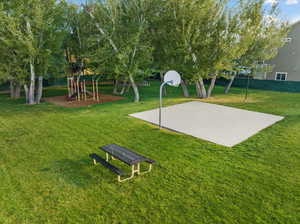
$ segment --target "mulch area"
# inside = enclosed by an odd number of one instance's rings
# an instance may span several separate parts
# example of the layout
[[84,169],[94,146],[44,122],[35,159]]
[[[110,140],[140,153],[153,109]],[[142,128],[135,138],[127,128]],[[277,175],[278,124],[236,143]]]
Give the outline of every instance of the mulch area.
[[117,101],[125,99],[124,97],[109,95],[102,95],[101,93],[100,98],[100,100],[98,101],[92,99],[88,99],[85,101],[69,101],[67,100],[67,96],[60,96],[44,98],[43,100],[46,102],[54,104],[60,106],[68,108],[73,108],[86,107],[91,105],[100,104]]

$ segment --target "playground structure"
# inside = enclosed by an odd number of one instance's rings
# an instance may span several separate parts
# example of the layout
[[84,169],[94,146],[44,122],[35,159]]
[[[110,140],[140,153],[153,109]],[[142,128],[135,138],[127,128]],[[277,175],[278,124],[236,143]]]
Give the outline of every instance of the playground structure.
[[101,99],[99,89],[99,85],[101,76],[95,76],[91,77],[85,76],[73,76],[67,78],[68,95],[67,97],[68,101],[83,101],[92,100],[100,102]]

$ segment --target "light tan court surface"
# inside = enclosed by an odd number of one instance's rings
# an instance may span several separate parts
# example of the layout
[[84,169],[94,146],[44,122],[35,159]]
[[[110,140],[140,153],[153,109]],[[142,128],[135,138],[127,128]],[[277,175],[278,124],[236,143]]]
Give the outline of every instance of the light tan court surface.
[[[285,117],[250,111],[224,106],[200,102],[189,102],[172,106],[166,107],[162,109],[162,126],[171,130],[189,135],[218,144],[223,146],[232,147],[246,140],[257,133],[266,128],[283,119]],[[159,124],[159,109],[158,109],[132,114],[130,116],[155,124]]]

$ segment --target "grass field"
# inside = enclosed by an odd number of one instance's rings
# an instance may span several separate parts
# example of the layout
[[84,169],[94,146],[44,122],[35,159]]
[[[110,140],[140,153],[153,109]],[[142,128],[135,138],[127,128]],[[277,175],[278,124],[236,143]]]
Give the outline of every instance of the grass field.
[[[220,223],[237,224],[271,223],[296,224],[300,222],[300,94],[294,94],[251,90],[249,102],[245,104],[242,99],[242,90],[236,89],[229,95],[222,95],[222,88],[218,87],[214,98],[208,101],[239,108],[285,116],[284,120],[267,129],[234,148],[228,148],[191,137],[164,130],[160,131],[154,126],[128,116],[128,114],[158,107],[157,95],[158,85],[142,88],[142,103],[133,104],[130,99],[122,101],[78,109],[63,108],[45,103],[33,106],[24,105],[22,100],[16,101],[9,100],[6,95],[0,95],[0,223],[6,224],[31,223],[129,223],[173,224],[178,223]],[[158,161],[152,173],[131,180],[120,185],[112,173],[100,166],[93,166],[87,154],[99,151],[97,147],[111,143],[116,143],[134,150]],[[165,103],[170,105],[190,100],[181,98],[180,89],[170,88]],[[46,96],[63,95],[65,90],[59,88],[46,90]],[[114,162],[124,169],[128,169],[116,161]]]

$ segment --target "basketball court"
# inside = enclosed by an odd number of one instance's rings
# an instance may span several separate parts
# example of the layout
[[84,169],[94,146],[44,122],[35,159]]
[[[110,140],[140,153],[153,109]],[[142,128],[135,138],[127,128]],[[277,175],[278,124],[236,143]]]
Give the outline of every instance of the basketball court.
[[[284,117],[268,114],[244,110],[225,106],[199,102],[190,102],[176,105],[162,108],[162,127],[181,133],[193,136],[197,138],[209,141],[223,146],[232,147],[246,140],[257,133],[283,119]],[[130,116],[158,125],[159,123],[159,109],[158,109],[132,114]]]

